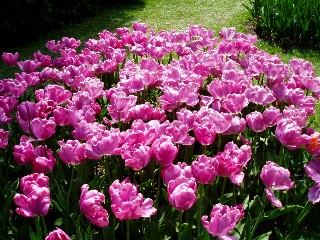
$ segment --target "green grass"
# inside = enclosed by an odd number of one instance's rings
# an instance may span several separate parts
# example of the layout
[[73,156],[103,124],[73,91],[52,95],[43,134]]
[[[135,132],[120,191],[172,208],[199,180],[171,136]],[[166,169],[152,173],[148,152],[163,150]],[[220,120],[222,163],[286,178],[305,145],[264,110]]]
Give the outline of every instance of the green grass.
[[[252,29],[248,27],[248,23],[250,16],[242,4],[248,4],[248,0],[150,0],[146,0],[140,4],[118,7],[101,10],[95,16],[84,19],[77,24],[65,27],[64,29],[46,34],[35,41],[29,42],[22,45],[0,51],[14,52],[18,51],[23,59],[31,58],[33,53],[38,50],[46,52],[45,45],[47,41],[52,39],[59,40],[65,36],[79,38],[83,43],[91,38],[98,38],[97,33],[105,29],[113,32],[119,27],[130,27],[134,21],[143,22],[147,24],[156,31],[173,29],[178,30],[184,30],[191,24],[195,25],[200,24],[206,28],[213,29],[217,35],[222,27],[234,27],[240,32],[249,33],[253,33]],[[317,75],[320,76],[320,53],[309,50],[304,50],[294,49],[288,52],[284,52],[281,48],[275,44],[270,44],[260,39],[256,42],[258,47],[272,54],[280,54],[282,60],[287,64],[292,57],[305,59],[313,63]],[[16,68],[10,69],[0,62],[0,79],[13,77]]]

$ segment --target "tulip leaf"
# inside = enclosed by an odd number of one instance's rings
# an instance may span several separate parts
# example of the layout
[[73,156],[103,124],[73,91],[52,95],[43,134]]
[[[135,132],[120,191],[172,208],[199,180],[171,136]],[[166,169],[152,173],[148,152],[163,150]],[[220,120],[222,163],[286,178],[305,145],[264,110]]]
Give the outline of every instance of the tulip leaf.
[[191,240],[193,239],[192,230],[192,224],[188,223],[183,223],[182,226],[182,230],[183,228],[181,235],[181,239],[187,240]]
[[288,235],[285,239],[288,240],[292,239],[299,240],[305,240],[310,239],[310,240],[312,239],[317,240],[315,239],[320,239],[320,234],[312,232],[302,231],[298,231],[300,232],[296,232]]
[[61,226],[63,222],[63,218],[57,218],[54,223],[55,226]]
[[268,240],[270,236],[272,233],[272,231],[270,231],[268,232],[263,234],[253,239],[256,240]]
[[252,199],[249,203],[249,208],[251,215],[252,213],[252,218],[255,218],[259,216],[261,212],[262,210],[263,212],[263,205],[261,201],[259,196],[257,195],[256,195],[253,200]]
[[263,218],[262,221],[267,220],[273,219],[280,216],[295,210],[298,209],[303,209],[303,207],[298,205],[288,205],[281,208],[279,208],[275,210],[271,210],[265,213]]
[[36,234],[35,233],[33,229],[29,226],[29,232],[30,240],[37,240]]

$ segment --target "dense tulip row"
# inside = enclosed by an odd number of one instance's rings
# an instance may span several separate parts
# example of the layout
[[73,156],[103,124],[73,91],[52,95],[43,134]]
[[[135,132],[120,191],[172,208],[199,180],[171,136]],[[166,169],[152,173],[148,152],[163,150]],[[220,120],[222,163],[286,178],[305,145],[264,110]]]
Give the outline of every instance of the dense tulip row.
[[[66,207],[67,217],[77,215],[73,223],[65,218],[57,229],[47,235],[46,240],[71,238],[66,234],[79,236],[78,230],[83,226],[82,213],[92,225],[102,228],[110,227],[110,216],[115,221],[156,217],[161,207],[166,204],[181,212],[178,235],[181,239],[183,212],[197,206],[197,239],[204,235],[200,222],[209,233],[222,239],[231,239],[237,224],[245,224],[254,235],[255,228],[244,221],[251,205],[244,202],[254,200],[256,195],[265,195],[276,208],[283,208],[283,201],[276,191],[289,191],[295,187],[295,182],[290,177],[305,168],[306,175],[316,182],[309,191],[308,200],[314,203],[320,202],[320,163],[317,157],[310,161],[312,155],[317,156],[320,152],[319,132],[307,127],[307,119],[315,113],[315,104],[320,92],[320,80],[315,76],[312,64],[301,59],[292,59],[289,64],[284,64],[278,55],[271,55],[255,47],[256,37],[236,32],[234,28],[222,29],[219,36],[215,37],[213,32],[200,26],[191,26],[185,31],[161,31],[156,33],[145,24],[133,23],[132,30],[120,27],[115,34],[105,30],[99,33],[99,39],[90,39],[84,45],[84,49],[77,50],[82,44],[74,38],[63,37],[61,41],[49,41],[46,46],[51,54],[34,53],[33,59],[19,61],[19,53],[2,53],[2,59],[7,65],[22,70],[12,78],[2,79],[0,85],[0,148],[12,147],[15,163],[19,166],[25,166],[26,175],[19,180],[22,194],[18,193],[14,196],[17,213],[25,217],[46,216],[49,211],[57,211],[57,206],[64,206],[57,197],[62,192],[56,179],[49,180],[56,169],[71,173],[70,188],[64,204],[68,205],[74,184],[82,187],[78,189],[78,208],[71,214],[71,206]],[[301,149],[309,156],[296,168],[289,159],[290,151]],[[10,142],[10,137],[19,133],[20,142]],[[137,190],[140,184],[142,192],[150,186],[153,190],[146,190],[146,197]],[[232,198],[218,202],[210,202],[222,199],[232,192]],[[271,150],[279,157],[272,158],[266,152]],[[212,209],[210,217],[206,216],[209,204]],[[298,205],[286,197],[286,204]],[[256,186],[257,192],[249,188],[248,184]],[[87,173],[93,163],[95,171]],[[260,214],[256,221],[256,226],[261,219]],[[126,225],[128,237],[130,223]],[[116,226],[113,222],[113,238]],[[55,203],[50,205],[51,198]]]

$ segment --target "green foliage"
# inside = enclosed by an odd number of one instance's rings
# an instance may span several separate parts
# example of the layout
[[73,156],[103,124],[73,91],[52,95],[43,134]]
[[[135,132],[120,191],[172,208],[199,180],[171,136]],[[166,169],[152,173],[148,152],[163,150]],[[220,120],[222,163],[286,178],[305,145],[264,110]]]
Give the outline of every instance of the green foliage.
[[319,48],[320,36],[320,2],[317,0],[250,0],[250,6],[246,5],[245,6],[254,20],[259,33],[263,36],[270,38],[287,46],[290,45],[289,43],[308,48]]

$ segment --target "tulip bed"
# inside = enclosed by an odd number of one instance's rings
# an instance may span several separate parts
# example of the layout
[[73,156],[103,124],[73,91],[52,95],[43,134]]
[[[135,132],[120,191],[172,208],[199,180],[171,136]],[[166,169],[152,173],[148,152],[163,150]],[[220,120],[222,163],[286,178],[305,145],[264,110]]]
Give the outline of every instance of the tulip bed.
[[0,238],[9,239],[80,239],[269,239],[296,239],[300,237],[318,237],[320,221],[311,217],[320,212],[316,205],[320,200],[320,149],[319,132],[309,127],[308,118],[315,114],[315,103],[319,97],[320,83],[310,62],[294,58],[287,64],[282,62],[279,55],[271,55],[255,47],[256,36],[239,33],[233,28],[223,28],[217,36],[209,29],[192,25],[185,31],[163,31],[155,32],[144,23],[134,23],[131,28],[119,28],[115,34],[105,30],[98,34],[98,39],[90,39],[82,45],[77,39],[67,37],[47,42],[48,54],[37,51],[29,60],[19,60],[19,53],[2,53],[3,61],[18,71],[13,78],[0,80],[0,93],[1,201],[2,205]]

